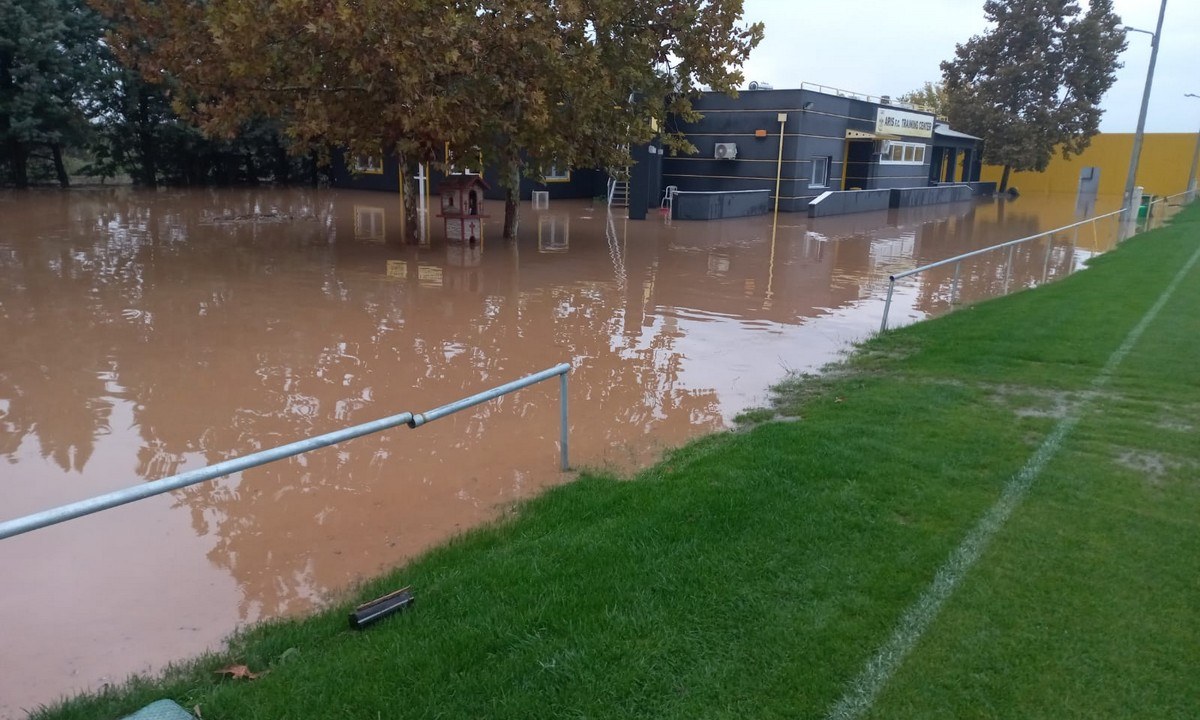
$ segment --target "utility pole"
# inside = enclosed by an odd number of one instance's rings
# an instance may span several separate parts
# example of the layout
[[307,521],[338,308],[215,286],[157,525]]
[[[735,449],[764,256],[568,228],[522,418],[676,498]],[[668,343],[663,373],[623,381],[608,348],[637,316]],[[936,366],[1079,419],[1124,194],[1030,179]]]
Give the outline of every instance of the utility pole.
[[[1194,202],[1196,195],[1196,182],[1198,165],[1200,165],[1200,132],[1198,132],[1196,145],[1187,185],[1187,202]],[[1200,95],[1188,93],[1184,97],[1200,99]]]
[[1124,194],[1124,213],[1123,218],[1127,221],[1136,217],[1136,211],[1133,207],[1133,196],[1143,140],[1146,118],[1162,29],[1167,4],[1167,0],[1162,0],[1160,11],[1155,32],[1151,32],[1126,26],[1124,29],[1151,35],[1151,54],[1131,157]]

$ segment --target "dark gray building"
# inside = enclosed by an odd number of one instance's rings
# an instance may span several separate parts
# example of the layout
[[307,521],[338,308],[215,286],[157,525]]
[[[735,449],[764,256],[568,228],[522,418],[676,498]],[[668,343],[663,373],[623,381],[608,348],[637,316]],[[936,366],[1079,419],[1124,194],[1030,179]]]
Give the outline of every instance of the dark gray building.
[[[683,192],[674,213],[680,219],[712,219],[769,212],[773,204],[778,173],[780,211],[808,211],[810,202],[827,192],[850,190],[906,190],[900,198],[885,192],[827,198],[821,203],[820,214],[842,214],[899,205],[922,205],[958,199],[962,192],[910,190],[942,184],[978,182],[982,141],[938,123],[932,113],[860,95],[807,87],[787,90],[746,90],[735,99],[719,93],[703,93],[693,104],[703,117],[693,124],[668,116],[665,131],[682,133],[699,149],[696,155],[669,155],[658,142],[631,147],[633,164],[618,194],[631,219],[645,219],[649,209],[658,207],[670,187]],[[336,152],[331,173],[334,186],[397,192],[399,167],[395,157],[350,157]],[[607,172],[596,169],[574,169],[553,173],[543,182],[522,178],[519,198],[529,200],[534,190],[548,192],[551,199],[604,197],[609,189]],[[489,198],[500,199],[505,195],[493,170],[485,169]],[[434,170],[429,185],[435,189],[444,177]],[[987,192],[977,183],[971,192]]]
[[952,129],[947,124],[939,122],[934,129],[934,142],[930,178],[931,183],[944,182],[978,182],[982,170],[981,139]]
[[[672,119],[667,129],[682,132],[699,149],[697,155],[667,155],[663,161],[663,184],[689,192],[769,191],[773,202],[779,174],[779,206],[781,211],[805,211],[810,201],[827,191],[929,187],[933,173],[942,170],[935,159],[935,147],[945,138],[960,152],[971,152],[978,158],[978,140],[957,133],[953,138],[935,134],[936,118],[932,113],[846,94],[808,89],[743,91],[736,99],[717,93],[706,93],[694,103],[703,118],[694,124]],[[962,181],[978,180],[976,163],[970,163]],[[782,128],[782,163],[779,155]],[[936,157],[949,157],[948,150]]]

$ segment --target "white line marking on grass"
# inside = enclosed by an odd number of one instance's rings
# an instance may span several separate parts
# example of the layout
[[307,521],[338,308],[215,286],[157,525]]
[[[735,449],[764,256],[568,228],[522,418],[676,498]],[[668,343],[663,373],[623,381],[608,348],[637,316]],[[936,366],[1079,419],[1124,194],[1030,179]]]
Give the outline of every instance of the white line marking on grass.
[[941,608],[985,550],[991,540],[1021,503],[1035,479],[1058,452],[1064,439],[1078,423],[1083,412],[1098,393],[1111,379],[1116,369],[1127,356],[1185,277],[1200,259],[1198,248],[1152,306],[1105,363],[1074,410],[1061,420],[1016,475],[1006,483],[1000,497],[938,570],[933,580],[913,605],[904,612],[889,639],[868,662],[840,699],[828,712],[826,720],[853,720],[870,710],[877,696],[938,615]]

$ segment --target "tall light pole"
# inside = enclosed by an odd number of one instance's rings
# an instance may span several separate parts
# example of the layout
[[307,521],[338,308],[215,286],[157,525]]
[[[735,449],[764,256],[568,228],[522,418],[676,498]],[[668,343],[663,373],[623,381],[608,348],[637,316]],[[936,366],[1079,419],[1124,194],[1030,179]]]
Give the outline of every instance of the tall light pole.
[[[1187,199],[1189,203],[1195,200],[1196,192],[1196,188],[1197,168],[1200,163],[1200,132],[1198,132],[1196,145],[1187,185]],[[1196,98],[1200,100],[1200,95],[1188,93],[1184,97]]]
[[1152,49],[1136,132],[1135,134],[1128,175],[1124,193],[1124,219],[1129,220],[1134,217],[1136,212],[1133,208],[1133,196],[1143,140],[1145,124],[1155,67],[1167,2],[1167,0],[1162,0],[1160,11],[1155,32],[1151,33],[1147,31],[1126,26],[1124,29],[1151,35],[1151,43]]

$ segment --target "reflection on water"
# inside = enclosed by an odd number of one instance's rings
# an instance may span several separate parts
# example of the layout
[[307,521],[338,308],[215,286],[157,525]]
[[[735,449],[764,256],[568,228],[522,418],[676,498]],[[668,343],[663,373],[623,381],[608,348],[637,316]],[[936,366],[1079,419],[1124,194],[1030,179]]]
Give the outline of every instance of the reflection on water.
[[[424,244],[402,246],[396,200],[383,194],[296,191],[110,192],[0,194],[0,507],[7,518],[405,410],[420,411],[562,361],[572,362],[572,453],[576,464],[626,469],[651,461],[662,448],[725,426],[733,414],[759,401],[786,370],[814,369],[878,325],[887,274],[1074,221],[1074,198],[1024,198],[812,220],[784,215],[774,244],[768,218],[702,223],[630,222],[589,203],[559,203],[526,219],[519,242],[503,242],[495,219],[486,246],[446,243],[438,221]],[[557,387],[536,387],[421,428],[383,433],[0,543],[0,617],[7,638],[0,652],[0,715],[205,648],[242,622],[307,610],[358,578],[378,572],[463,528],[497,516],[511,502],[567,478],[557,473]],[[901,290],[892,311],[895,321],[945,312],[952,304],[1063,276],[1114,242],[1111,225],[1020,247],[1012,258],[983,257],[962,265],[956,285],[950,267],[926,274]]]

